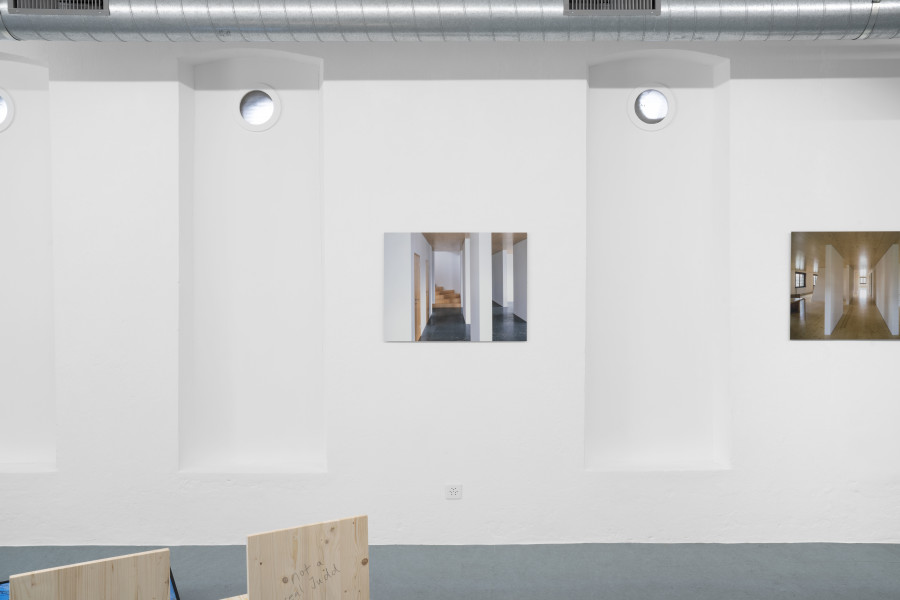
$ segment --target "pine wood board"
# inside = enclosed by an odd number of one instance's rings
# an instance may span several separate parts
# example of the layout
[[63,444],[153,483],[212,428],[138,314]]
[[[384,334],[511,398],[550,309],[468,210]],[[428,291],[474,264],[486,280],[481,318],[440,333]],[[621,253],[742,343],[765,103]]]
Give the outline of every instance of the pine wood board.
[[163,549],[20,574],[10,577],[10,600],[121,600],[126,598],[130,600],[168,600],[170,566],[169,549]]
[[367,516],[357,517],[268,532],[249,536],[247,546],[248,568],[248,600],[369,600],[368,531]]

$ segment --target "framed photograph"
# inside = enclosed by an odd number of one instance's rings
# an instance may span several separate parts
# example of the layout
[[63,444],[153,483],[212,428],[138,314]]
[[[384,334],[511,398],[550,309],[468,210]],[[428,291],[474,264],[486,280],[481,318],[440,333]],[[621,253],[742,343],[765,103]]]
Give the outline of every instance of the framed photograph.
[[523,233],[402,232],[384,234],[384,333],[386,341],[424,342],[527,341],[527,287],[528,235]]
[[900,232],[793,232],[791,236],[790,291],[790,340],[883,340],[900,339]]

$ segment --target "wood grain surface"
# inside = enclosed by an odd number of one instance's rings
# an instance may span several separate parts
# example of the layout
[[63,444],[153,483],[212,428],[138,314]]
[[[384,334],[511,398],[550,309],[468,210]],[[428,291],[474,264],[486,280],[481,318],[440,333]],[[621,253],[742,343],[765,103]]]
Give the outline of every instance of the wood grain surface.
[[83,563],[15,575],[10,578],[10,600],[168,600],[170,564],[169,549],[158,550]]
[[248,600],[369,600],[369,577],[367,515],[276,531],[249,536],[247,546],[248,568]]

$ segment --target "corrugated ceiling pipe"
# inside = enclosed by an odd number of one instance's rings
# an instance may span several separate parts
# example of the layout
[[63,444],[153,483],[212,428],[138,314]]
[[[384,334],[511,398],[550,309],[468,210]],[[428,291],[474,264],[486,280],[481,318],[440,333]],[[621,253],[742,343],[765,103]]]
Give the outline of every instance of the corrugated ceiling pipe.
[[22,40],[168,41],[418,41],[678,41],[795,40],[894,38],[900,36],[900,0],[773,0],[768,2],[739,0],[661,0],[661,14],[633,16],[565,16],[561,0],[109,0],[110,16],[10,14],[7,4],[14,0],[0,0],[0,37]]

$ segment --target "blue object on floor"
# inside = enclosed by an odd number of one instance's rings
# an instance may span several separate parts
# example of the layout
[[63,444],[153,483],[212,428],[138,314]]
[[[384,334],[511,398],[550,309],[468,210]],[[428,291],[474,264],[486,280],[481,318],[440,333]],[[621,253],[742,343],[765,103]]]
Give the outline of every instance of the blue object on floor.
[[[170,569],[169,590],[169,600],[180,600],[177,590],[175,586],[174,578]],[[0,600],[8,600],[1,597],[0,595]]]
[[9,600],[9,582],[0,583],[0,600]]

